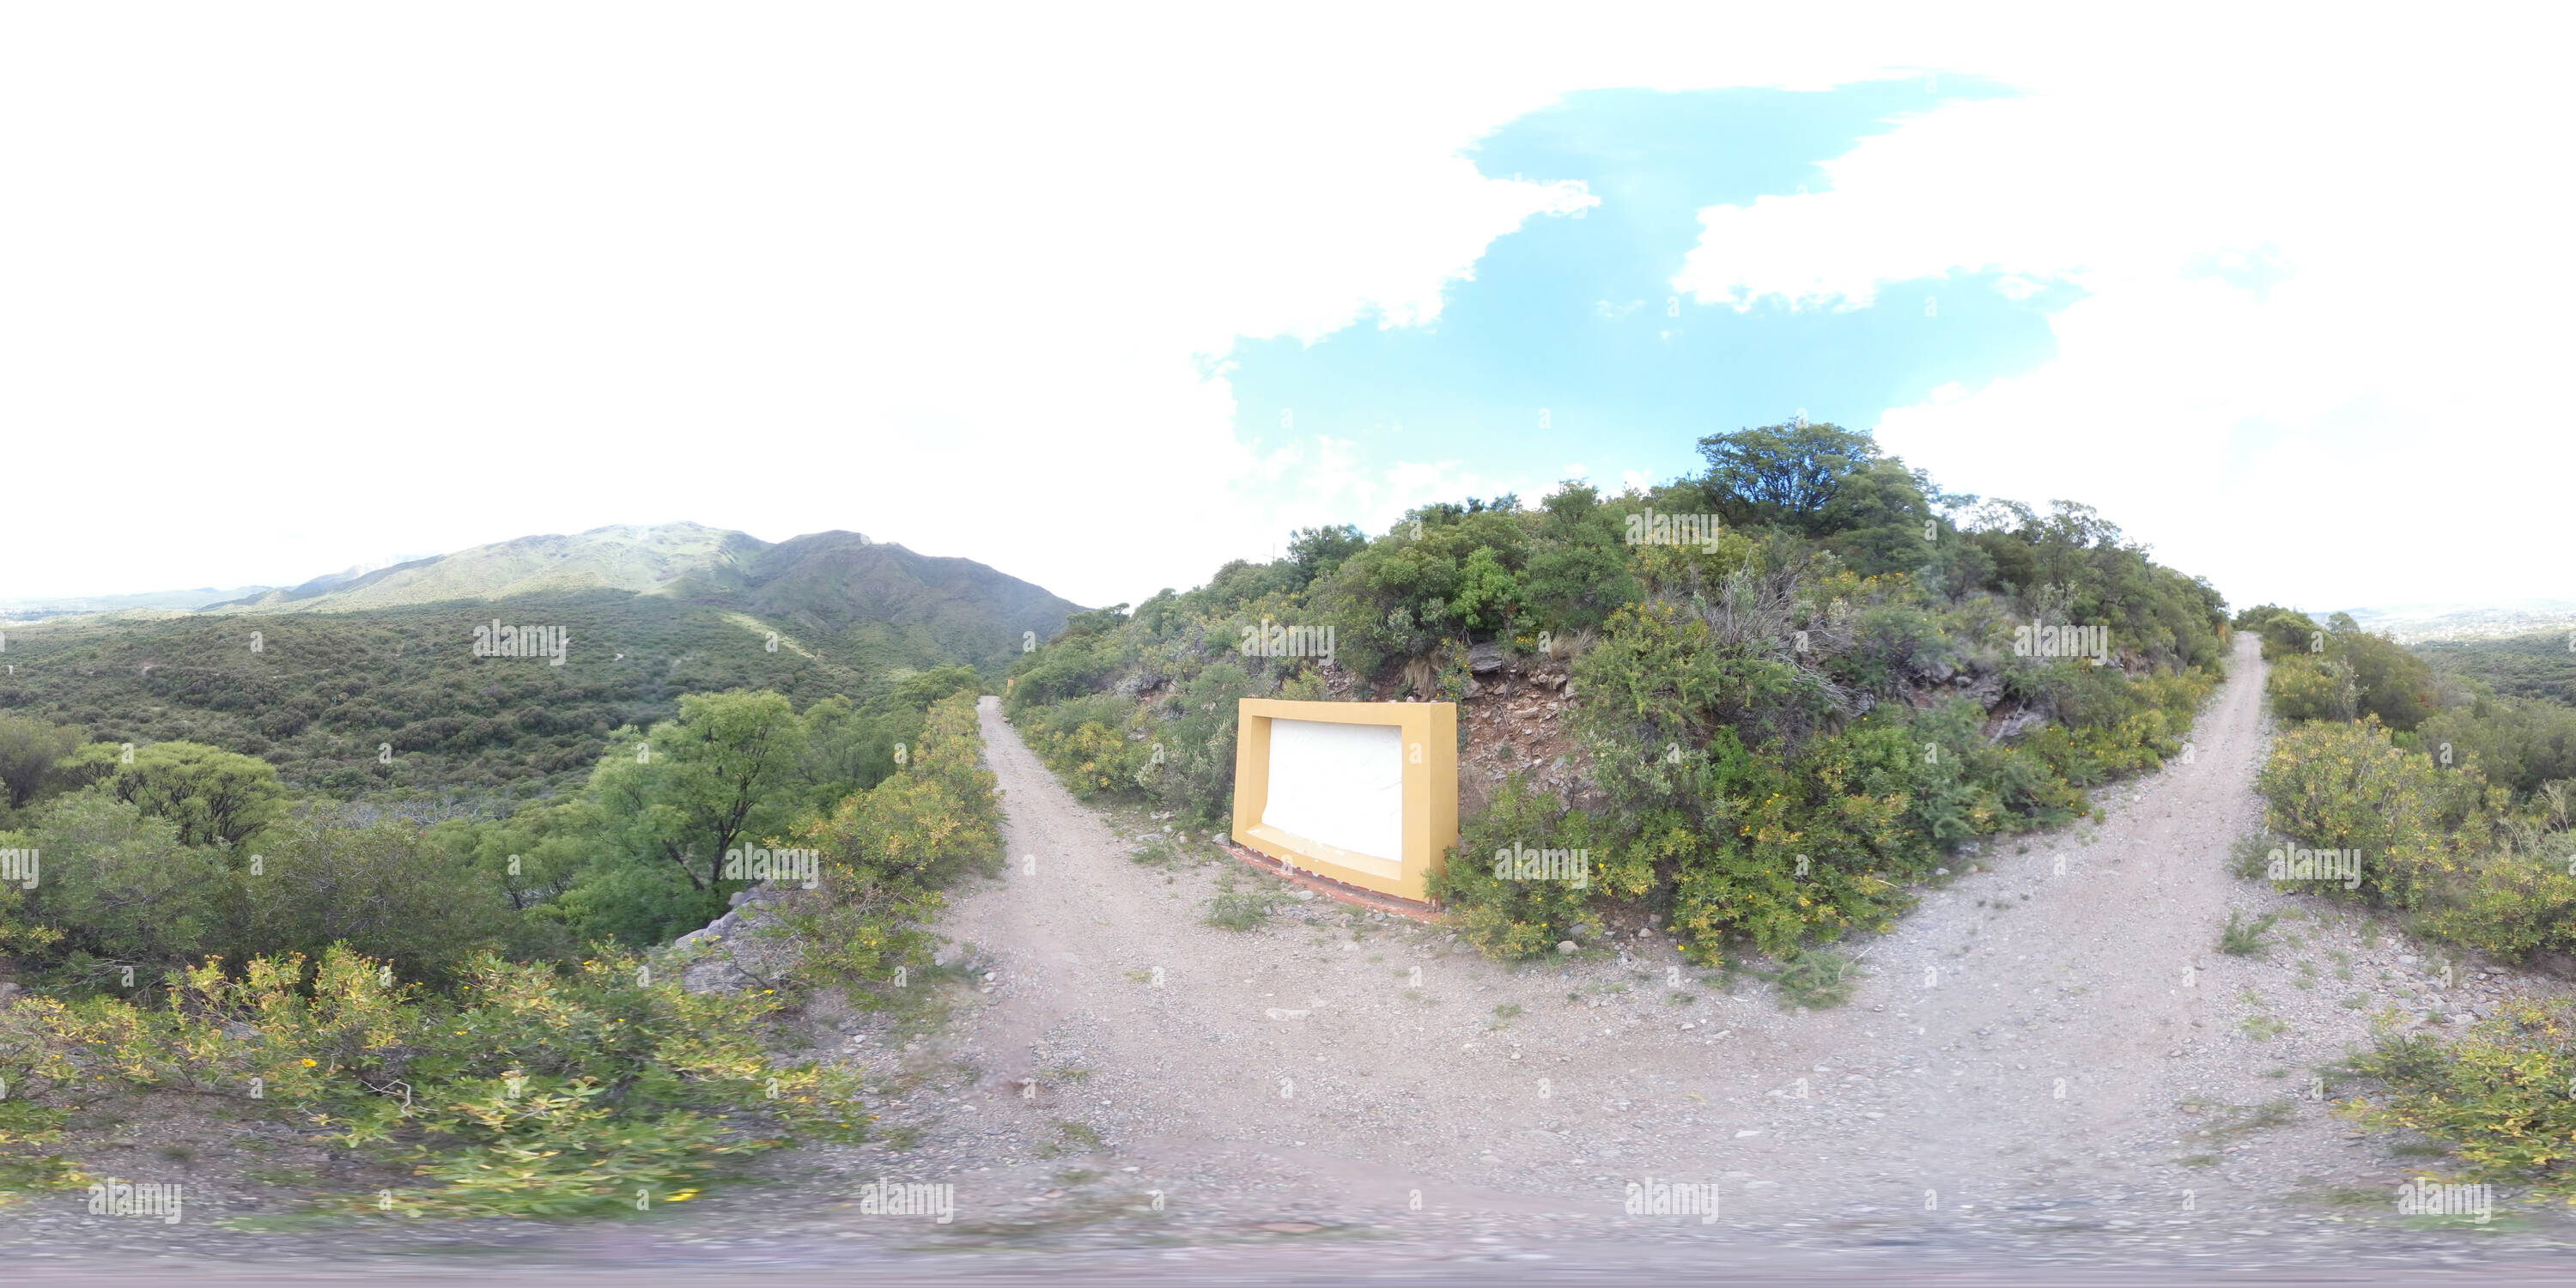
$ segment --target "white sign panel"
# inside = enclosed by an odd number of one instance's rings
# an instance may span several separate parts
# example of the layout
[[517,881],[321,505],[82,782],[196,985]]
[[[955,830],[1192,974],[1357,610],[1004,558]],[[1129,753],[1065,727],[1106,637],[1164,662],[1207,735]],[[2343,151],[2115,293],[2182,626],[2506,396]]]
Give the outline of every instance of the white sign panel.
[[1282,718],[1272,721],[1268,793],[1261,823],[1294,835],[1392,863],[1401,863],[1403,762],[1401,731],[1394,726],[1303,721]]

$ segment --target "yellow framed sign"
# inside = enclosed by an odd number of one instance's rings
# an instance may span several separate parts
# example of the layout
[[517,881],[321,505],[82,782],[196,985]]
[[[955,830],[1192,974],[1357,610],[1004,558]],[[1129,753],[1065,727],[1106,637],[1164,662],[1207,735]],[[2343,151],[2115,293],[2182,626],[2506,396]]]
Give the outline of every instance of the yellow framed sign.
[[1429,879],[1457,841],[1457,717],[1454,703],[1339,703],[1247,698],[1240,700],[1232,833],[1234,841],[1296,868],[1369,890],[1427,903]]

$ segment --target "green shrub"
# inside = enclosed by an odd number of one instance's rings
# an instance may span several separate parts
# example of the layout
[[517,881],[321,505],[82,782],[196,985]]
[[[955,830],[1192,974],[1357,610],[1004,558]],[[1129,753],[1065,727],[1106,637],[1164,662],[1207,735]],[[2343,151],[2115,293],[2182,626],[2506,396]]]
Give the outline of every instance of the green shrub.
[[75,973],[87,973],[93,963],[144,967],[146,978],[225,939],[227,911],[237,908],[236,882],[218,853],[182,844],[175,821],[146,815],[138,806],[93,788],[53,799],[33,812],[30,829],[5,842],[9,847],[38,849],[42,866],[38,888],[23,895],[24,918],[46,928],[55,953],[73,956]]
[[777,933],[792,945],[797,979],[837,981],[852,999],[870,1007],[884,1000],[879,987],[899,968],[926,968],[933,936],[922,928],[942,905],[941,889],[969,872],[995,870],[1003,856],[994,776],[982,763],[982,743],[971,695],[962,693],[932,705],[905,768],[804,826],[793,839],[796,846],[821,852],[817,890],[790,893],[779,912]]
[[2393,1036],[2351,1062],[2350,1072],[2379,1083],[2379,1100],[2349,1102],[2345,1109],[2371,1128],[2413,1130],[2446,1144],[2471,1180],[2526,1188],[2532,1195],[2576,1202],[2576,1098],[2567,1093],[2576,1083],[2576,1017],[2565,1005],[2516,1000],[2451,1044],[2422,1035]]
[[2270,946],[2269,934],[2280,918],[2279,913],[2264,913],[2250,921],[2245,920],[2241,911],[2231,908],[2227,923],[2222,929],[2218,947],[2222,953],[2240,956],[2265,956]]
[[2464,704],[2437,712],[2418,725],[2412,745],[2442,765],[2476,763],[2489,782],[2506,786],[2525,799],[2542,792],[2551,781],[2576,780],[2576,710],[2547,701],[2518,701],[2481,695]]
[[39,997],[0,1012],[0,1045],[15,1092],[61,1095],[60,1076],[30,1066],[30,1051],[139,1088],[176,1088],[251,1103],[256,1078],[263,1103],[297,1112],[341,1145],[408,1168],[427,1183],[343,1200],[350,1208],[443,1216],[555,1216],[615,1211],[690,1198],[734,1160],[785,1144],[796,1130],[824,1139],[857,1139],[867,1123],[851,1079],[811,1064],[777,1065],[763,1052],[763,1018],[780,1004],[773,995],[686,994],[672,980],[646,982],[641,960],[606,952],[568,975],[479,953],[460,963],[461,985],[449,996],[392,980],[387,965],[334,946],[311,971],[299,955],[253,959],[239,978],[210,963],[172,980],[164,1008],[99,997],[70,1005]]
[[1248,931],[1266,923],[1281,897],[1276,890],[1265,888],[1249,890],[1236,889],[1230,871],[1209,900],[1205,924],[1236,931]]
[[2476,859],[2468,881],[2443,905],[2426,914],[2423,927],[2438,935],[2506,959],[2519,959],[2535,951],[2576,953],[2576,853],[2576,833],[2559,833],[2552,838],[2558,854],[2511,850],[2483,855]]
[[2278,845],[2268,836],[2260,831],[2241,835],[2230,847],[2230,872],[2241,880],[2264,880],[2269,870],[2269,854]]
[[12,812],[26,808],[48,792],[67,784],[67,771],[60,765],[81,747],[79,731],[17,716],[0,715],[0,822]]
[[2409,909],[2421,906],[2439,883],[2462,868],[2444,829],[2445,815],[2465,812],[2478,797],[2479,780],[2473,767],[2451,772],[2439,771],[2428,758],[2399,750],[2374,718],[2358,723],[2301,725],[2280,733],[2256,783],[2266,802],[2266,825],[2301,848],[2362,850],[2362,896]]
[[1015,718],[1034,751],[1078,796],[1097,797],[1136,789],[1139,773],[1151,765],[1151,746],[1130,734],[1141,731],[1141,713],[1134,702],[1110,693],[1070,698],[1050,706],[1024,705]]
[[1771,980],[1778,989],[1781,1006],[1814,1010],[1829,1009],[1846,1004],[1856,986],[1857,962],[1846,955],[1829,949],[1812,949],[1795,954]]
[[484,875],[460,863],[415,823],[391,817],[359,826],[315,813],[272,828],[259,874],[237,868],[243,912],[231,938],[236,958],[292,953],[318,959],[334,944],[391,964],[400,978],[446,982],[472,954],[501,951],[511,944],[514,918],[499,889]]
[[[1597,934],[1601,923],[1591,907],[1595,895],[1632,898],[1648,889],[1653,874],[1629,856],[1615,860],[1601,843],[1590,815],[1564,809],[1552,796],[1512,774],[1498,787],[1486,808],[1464,823],[1458,848],[1432,882],[1430,894],[1443,905],[1459,937],[1491,957],[1510,961],[1538,956],[1571,936]],[[1523,853],[1564,851],[1552,870],[1536,860],[1522,862]]]
[[94,742],[65,761],[64,772],[153,816],[171,820],[183,845],[238,845],[282,812],[284,792],[274,768],[261,760],[193,742],[152,743],[128,754],[118,744]]

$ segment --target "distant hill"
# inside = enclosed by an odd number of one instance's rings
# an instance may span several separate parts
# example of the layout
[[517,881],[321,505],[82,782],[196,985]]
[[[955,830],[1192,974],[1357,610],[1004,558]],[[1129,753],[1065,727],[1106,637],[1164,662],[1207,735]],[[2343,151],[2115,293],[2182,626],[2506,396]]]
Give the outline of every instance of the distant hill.
[[815,533],[772,545],[740,532],[683,522],[652,526],[611,526],[572,535],[530,536],[390,566],[354,576],[336,574],[210,606],[217,613],[351,612],[611,591],[733,609],[826,635],[851,634],[919,663],[1001,664],[1018,651],[1026,633],[1048,638],[1080,606],[972,560],[926,556],[852,532]]
[[229,589],[203,588],[171,590],[121,595],[38,597],[0,600],[0,622],[33,620],[53,617],[141,610],[191,611],[265,592],[271,588],[248,586]]
[[[835,694],[863,703],[913,671],[962,662],[992,672],[1019,654],[1027,634],[1049,639],[1080,606],[972,560],[932,557],[846,531],[812,534],[773,544],[736,532],[683,523],[531,537],[247,595],[194,612],[146,611],[46,620],[9,631],[0,679],[0,711],[80,725],[91,739],[142,743],[185,738],[267,757],[296,785],[344,795],[408,788],[432,794],[524,796],[558,789],[588,773],[615,728],[671,716],[682,693],[749,687],[779,690],[801,706]],[[567,631],[567,661],[475,656],[473,628],[495,621]]]
[[[2388,634],[2399,642],[2411,644],[2437,640],[2503,639],[2553,629],[2576,628],[2576,599],[2527,599],[2513,602],[2472,604],[2454,603],[2393,606],[2344,610],[2365,630]],[[2326,621],[2328,613],[2311,613],[2315,621]]]
[[2481,680],[2501,695],[2523,698],[2541,698],[2576,707],[2576,627],[2494,639],[2447,640],[2418,643],[2413,648],[2439,669]]
[[353,611],[466,600],[494,600],[534,594],[607,590],[686,597],[739,590],[749,565],[771,546],[745,534],[686,522],[652,526],[616,525],[573,535],[536,535],[401,563],[356,575],[330,574],[289,589],[271,591],[213,607],[217,611]]

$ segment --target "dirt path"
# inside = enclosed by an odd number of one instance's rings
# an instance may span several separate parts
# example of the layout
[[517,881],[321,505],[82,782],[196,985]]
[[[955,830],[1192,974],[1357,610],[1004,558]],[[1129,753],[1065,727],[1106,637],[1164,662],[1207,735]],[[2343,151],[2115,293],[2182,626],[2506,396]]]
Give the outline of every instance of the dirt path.
[[[2393,1215],[2392,1189],[2422,1163],[2330,1114],[2314,1072],[2369,1040],[2373,1021],[2408,1026],[2542,985],[2469,971],[2446,988],[2431,960],[2340,906],[2230,876],[2228,848],[2260,820],[2250,781],[2265,747],[2261,663],[2247,640],[2195,730],[2189,759],[2097,796],[2108,818],[1959,860],[1890,935],[1846,944],[1866,969],[1850,1004],[1824,1012],[1783,1011],[1761,981],[1694,970],[1652,936],[1513,967],[1487,962],[1433,930],[1309,899],[1244,932],[1204,924],[1211,894],[1270,883],[1230,860],[1151,866],[1129,858],[1150,820],[1098,813],[1069,798],[987,701],[981,727],[1006,799],[1008,874],[955,892],[947,958],[993,972],[989,983],[937,985],[948,1011],[807,1014],[876,1084],[877,1139],[770,1155],[762,1179],[611,1223],[379,1223],[265,1231],[229,1224],[222,1194],[190,1192],[191,1220],[174,1227],[84,1216],[76,1199],[12,1211],[0,1252],[47,1282],[108,1283],[150,1265],[213,1281],[239,1267],[447,1276],[470,1261],[476,1283],[560,1281],[594,1271],[647,1283],[753,1270],[774,1282],[1064,1280],[1541,1282],[1678,1281],[1715,1269],[1742,1283],[1940,1276],[1961,1283],[2280,1281],[2416,1282],[2471,1271],[2483,1282],[2568,1281],[2576,1261],[2563,1224],[2529,1218],[2432,1230]],[[1722,1216],[1624,1214],[1628,1183],[1713,1185]],[[950,1219],[871,1212],[861,1196],[876,1180],[953,1188]],[[2229,907],[2286,914],[2267,958],[2221,956],[2214,948]]]
[[[1853,946],[1870,969],[1850,1006],[1822,1013],[1784,1012],[1751,980],[1721,992],[1663,943],[1644,939],[1515,969],[1468,955],[1437,933],[1305,903],[1284,923],[1238,933],[1201,924],[1211,870],[1171,874],[1130,861],[1131,840],[1060,787],[986,700],[982,728],[1008,808],[1009,877],[960,901],[947,929],[996,963],[994,1005],[964,1022],[958,1039],[983,1076],[982,1122],[1033,1141],[1071,1121],[1106,1140],[1178,1208],[1310,1213],[1314,1220],[1380,1226],[1467,1216],[1618,1222],[1627,1181],[1716,1183],[1728,1225],[1911,1237],[2044,1229],[2269,1238],[2265,1223],[2345,1224],[2386,1210],[2336,1216],[2315,1198],[2338,1187],[2394,1187],[2402,1173],[2314,1098],[2310,1069],[2367,1039],[2366,1010],[2332,1004],[2315,966],[2341,943],[2366,972],[2375,961],[2355,921],[2309,923],[2297,952],[2251,961],[2214,952],[2228,910],[2295,903],[2226,873],[2230,842],[2260,822],[2250,779],[2266,744],[2261,663],[2249,638],[2197,727],[2188,760],[2101,796],[2109,819],[1982,854],[1885,937]],[[2258,1038],[2240,1025],[2251,1014],[2282,1025]]]

